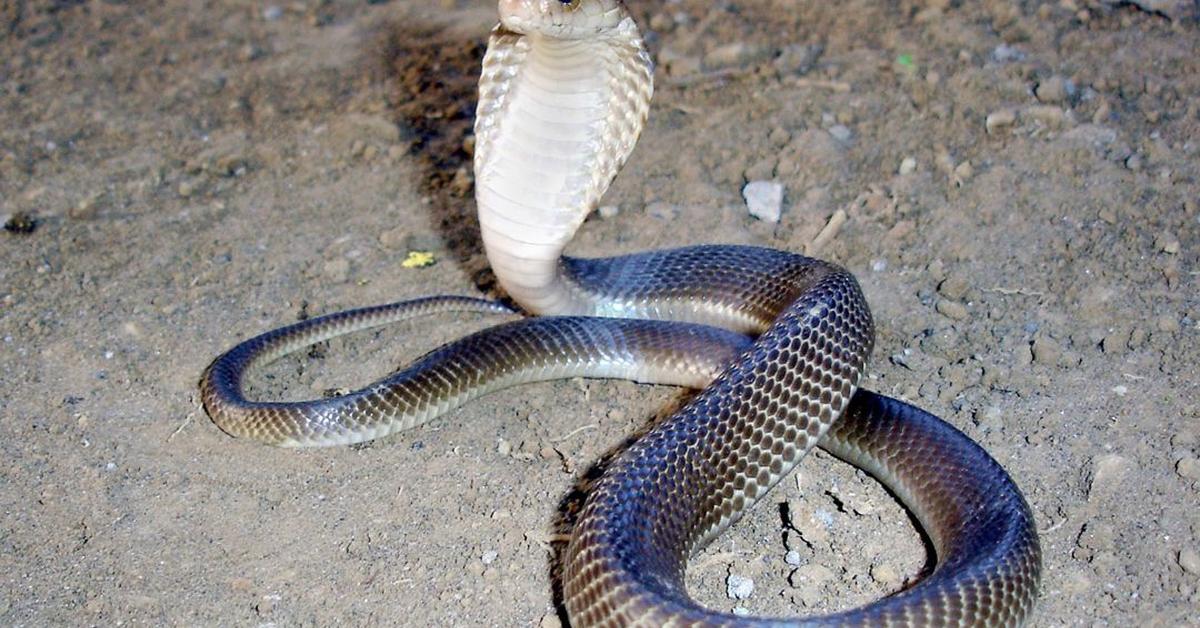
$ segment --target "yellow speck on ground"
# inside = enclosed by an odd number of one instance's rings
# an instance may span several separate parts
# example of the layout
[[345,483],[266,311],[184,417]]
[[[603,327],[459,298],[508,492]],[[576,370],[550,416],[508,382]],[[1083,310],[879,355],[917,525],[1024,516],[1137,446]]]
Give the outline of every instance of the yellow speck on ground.
[[423,268],[436,264],[436,258],[431,252],[423,251],[410,251],[405,259],[401,263],[402,267],[407,268]]

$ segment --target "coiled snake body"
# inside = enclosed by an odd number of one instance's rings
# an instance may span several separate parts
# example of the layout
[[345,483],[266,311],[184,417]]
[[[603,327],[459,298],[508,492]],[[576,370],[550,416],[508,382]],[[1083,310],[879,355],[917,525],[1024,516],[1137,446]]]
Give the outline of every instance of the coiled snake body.
[[[590,492],[564,556],[563,599],[572,625],[1010,625],[1020,623],[1032,608],[1040,578],[1040,551],[1030,509],[1009,476],[981,448],[948,424],[910,405],[857,388],[873,343],[873,320],[855,279],[837,266],[786,252],[755,247],[705,246],[598,259],[564,258],[563,248],[624,163],[644,124],[652,91],[651,66],[636,27],[620,0],[500,0],[501,23],[493,32],[483,66],[476,126],[476,194],[485,249],[503,289],[526,310],[541,316],[503,324],[439,348],[385,380],[344,396],[296,404],[247,401],[240,385],[249,368],[323,339],[417,315],[449,311],[512,312],[500,303],[464,297],[432,297],[315,318],[253,338],[218,358],[201,377],[202,401],[211,418],[226,432],[279,445],[327,445],[368,440],[422,423],[479,395],[517,383],[577,376],[613,377],[704,388],[696,397],[618,456]],[[689,598],[683,584],[687,557],[739,518],[817,444],[884,481],[918,518],[937,555],[937,568],[915,586],[860,609],[801,621],[741,617],[707,610]]]

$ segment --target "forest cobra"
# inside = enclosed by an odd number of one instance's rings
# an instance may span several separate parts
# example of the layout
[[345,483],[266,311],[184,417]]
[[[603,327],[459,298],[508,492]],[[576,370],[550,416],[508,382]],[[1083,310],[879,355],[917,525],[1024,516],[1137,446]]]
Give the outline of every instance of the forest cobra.
[[[263,334],[218,357],[201,378],[202,401],[211,417],[225,432],[277,445],[304,446],[360,442],[412,427],[488,392],[519,383],[579,376],[621,378],[702,388],[679,412],[660,422],[614,459],[590,492],[563,556],[563,602],[572,625],[1015,625],[1027,618],[1037,594],[1042,561],[1031,510],[1010,477],[978,445],[938,418],[897,400],[857,388],[873,343],[873,321],[855,278],[834,265],[782,251],[744,246],[701,246],[599,259],[565,258],[563,249],[624,164],[645,123],[652,91],[652,65],[636,26],[620,0],[500,0],[501,21],[491,34],[480,81],[475,156],[476,195],[484,247],[503,290],[532,317],[501,324],[439,348],[380,382],[344,396],[298,403],[248,401],[242,390],[243,376],[251,367],[331,337],[431,312],[514,312],[502,303],[464,297],[433,297],[327,315]],[[936,567],[916,584],[863,608],[802,620],[742,617],[708,609],[689,598],[683,582],[687,558],[743,515],[816,444],[865,470],[889,487],[915,515],[935,550]]]

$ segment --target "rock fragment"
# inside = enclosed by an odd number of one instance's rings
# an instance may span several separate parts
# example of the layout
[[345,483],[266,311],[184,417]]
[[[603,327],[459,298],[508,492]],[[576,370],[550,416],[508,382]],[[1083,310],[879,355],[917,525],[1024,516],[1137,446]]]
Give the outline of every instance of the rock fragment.
[[1132,466],[1128,459],[1116,453],[1103,455],[1093,458],[1088,485],[1088,499],[1114,493],[1131,470]]
[[945,299],[939,299],[936,304],[935,308],[937,312],[953,320],[965,320],[969,315],[967,308],[962,304],[958,302]]
[[1182,478],[1194,481],[1200,481],[1200,460],[1192,456],[1187,456],[1179,460],[1176,464],[1175,469],[1177,474]]
[[778,223],[781,217],[784,188],[783,184],[775,181],[760,181],[749,182],[743,189],[743,196],[750,214],[758,219],[773,223]]
[[748,577],[735,574],[730,574],[727,578],[727,596],[732,599],[742,600],[747,599],[751,596],[754,590],[754,584],[752,579]]
[[898,586],[903,581],[897,570],[888,563],[877,563],[870,568],[870,575],[874,581],[886,587],[891,588]]
[[1046,335],[1039,334],[1034,340],[1032,347],[1032,353],[1034,361],[1039,363],[1051,365],[1057,364],[1063,353],[1062,349],[1058,342]]
[[1169,232],[1163,232],[1156,237],[1154,244],[1159,251],[1172,255],[1179,253],[1181,245],[1178,238]]
[[1178,563],[1183,570],[1188,573],[1194,575],[1200,575],[1200,552],[1192,548],[1185,548],[1178,553]]
[[852,131],[847,126],[840,124],[831,126],[828,130],[829,134],[835,139],[844,143],[848,142],[852,139],[853,135]]
[[974,414],[975,423],[982,428],[990,431],[995,430],[1002,429],[1004,425],[1003,417],[1003,411],[997,406],[992,405],[976,411]]
[[1011,109],[1001,109],[988,114],[985,120],[985,127],[986,131],[989,135],[994,134],[1012,127],[1016,121],[1016,112]]
[[1044,103],[1053,104],[1058,104],[1068,99],[1075,90],[1073,83],[1060,76],[1054,75],[1039,83],[1035,89],[1035,95],[1038,100]]
[[945,277],[938,285],[937,289],[940,294],[948,299],[957,301],[962,299],[965,295],[970,286],[969,282],[965,276],[959,273],[952,272]]
[[807,607],[816,605],[821,601],[825,585],[835,579],[835,574],[828,568],[820,564],[810,563],[796,569],[788,576],[789,585],[794,589],[793,600]]
[[739,41],[717,47],[706,54],[703,59],[704,68],[711,70],[731,68],[742,68],[750,66],[770,56],[772,51],[768,48],[754,44]]

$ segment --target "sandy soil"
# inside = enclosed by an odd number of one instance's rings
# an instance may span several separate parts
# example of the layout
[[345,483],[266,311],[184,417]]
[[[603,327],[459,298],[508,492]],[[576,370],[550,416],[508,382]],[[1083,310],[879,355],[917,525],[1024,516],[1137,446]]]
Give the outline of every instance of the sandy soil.
[[[214,356],[243,338],[304,316],[428,293],[477,294],[492,287],[473,224],[468,149],[474,75],[495,10],[492,2],[163,2],[11,0],[0,5],[0,336],[0,624],[315,624],[558,625],[552,570],[560,519],[588,468],[680,398],[680,391],[619,382],[569,381],[501,392],[417,430],[362,447],[309,451],[275,450],[228,438],[206,418],[196,399],[196,379]],[[587,222],[572,252],[589,256],[711,241],[753,243],[818,254],[858,274],[875,309],[879,332],[869,387],[913,401],[943,416],[983,444],[1013,475],[1037,512],[1046,571],[1033,625],[1200,625],[1200,411],[1197,362],[1200,357],[1200,41],[1193,3],[877,1],[666,0],[636,6],[660,67],[652,119],[638,149],[606,200],[618,215]],[[892,497],[855,470],[819,454],[692,563],[691,587],[708,605],[757,613],[805,614],[854,606],[905,586],[929,560],[919,535]],[[469,320],[418,323],[349,339],[279,363],[256,378],[261,395],[296,400],[371,381],[433,346],[490,322]],[[749,217],[740,190],[757,179],[781,181],[787,193],[778,225]],[[754,580],[747,600],[726,596],[730,574]],[[432,251],[436,265],[409,269],[399,264],[410,251]]]

